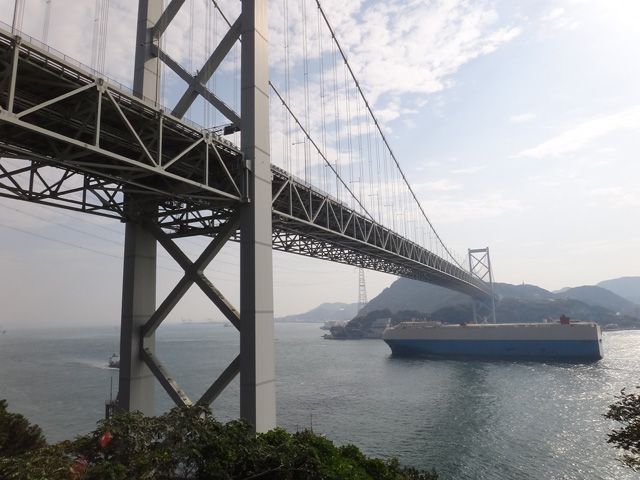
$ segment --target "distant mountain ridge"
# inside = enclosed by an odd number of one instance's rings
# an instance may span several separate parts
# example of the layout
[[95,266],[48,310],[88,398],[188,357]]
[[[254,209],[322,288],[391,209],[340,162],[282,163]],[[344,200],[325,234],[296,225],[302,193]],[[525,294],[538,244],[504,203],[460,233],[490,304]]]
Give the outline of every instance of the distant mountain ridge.
[[581,301],[592,306],[599,306],[615,312],[631,314],[637,306],[631,301],[618,295],[607,289],[597,286],[582,286],[568,289],[556,295],[556,298],[568,298]]
[[608,280],[598,283],[597,286],[604,288],[636,304],[640,305],[640,277],[624,277],[616,279]]
[[[640,288],[640,277],[627,277],[601,282],[596,286],[584,286],[564,289],[554,293],[534,285],[523,284],[515,285],[494,282],[494,292],[503,299],[497,304],[496,313],[499,322],[539,322],[545,319],[556,319],[563,314],[586,321],[597,321],[603,325],[616,326],[623,328],[640,328],[640,304],[632,300]],[[399,278],[368,303],[361,312],[361,316],[374,316],[368,315],[378,311],[397,318],[404,318],[409,312],[413,316],[426,315],[435,320],[453,323],[468,321],[472,314],[471,297],[438,286],[404,278]],[[307,313],[275,319],[280,322],[323,322],[331,320],[352,320],[357,314],[357,304],[335,303],[325,303]],[[606,289],[603,285],[609,286],[619,293]]]
[[276,322],[288,323],[307,322],[305,323],[333,321],[334,320],[343,321],[352,319],[357,313],[358,305],[357,303],[350,304],[338,302],[332,303],[324,303],[317,307],[305,313],[285,316],[273,319]]
[[404,278],[398,278],[391,286],[386,288],[377,296],[369,301],[361,313],[365,314],[377,310],[388,309],[393,313],[404,310],[416,310],[426,313],[430,313],[440,308],[468,301],[469,296],[439,286]]
[[537,286],[525,284],[514,285],[503,283],[494,283],[494,292],[504,297],[537,300],[549,300],[555,298],[554,294]]

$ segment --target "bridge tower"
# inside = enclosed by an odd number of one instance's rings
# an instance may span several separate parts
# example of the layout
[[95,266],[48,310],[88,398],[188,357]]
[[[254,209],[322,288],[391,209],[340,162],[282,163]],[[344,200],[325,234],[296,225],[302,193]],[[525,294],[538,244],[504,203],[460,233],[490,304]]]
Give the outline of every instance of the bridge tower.
[[478,323],[496,323],[495,304],[495,299],[493,291],[493,282],[491,265],[489,253],[489,247],[482,249],[469,249],[468,253],[469,257],[469,266],[471,274],[489,285],[491,294],[485,298],[473,297],[473,305],[474,321]]
[[[242,204],[231,206],[229,218],[221,224],[212,241],[196,262],[191,262],[156,224],[158,206],[132,191],[125,193],[127,210],[121,328],[121,360],[119,390],[119,406],[126,410],[137,410],[150,415],[154,414],[154,379],[157,378],[177,404],[192,404],[168,374],[155,356],[155,331],[171,309],[195,282],[240,332],[240,353],[197,403],[210,403],[240,372],[240,415],[251,422],[259,432],[275,428],[275,376],[274,355],[271,199],[271,175],[269,133],[269,104],[267,0],[242,0],[241,14],[199,73],[193,77],[182,75],[189,87],[172,112],[174,116],[182,117],[198,95],[205,91],[206,83],[229,50],[241,39],[241,116],[236,115],[210,94],[208,98],[241,132],[241,145],[246,173]],[[181,72],[162,51],[162,36],[185,0],[172,0],[163,12],[163,0],[140,0],[136,42],[134,89],[136,96],[155,106],[159,104],[160,61]],[[203,276],[203,270],[230,238],[240,233],[240,314],[236,311],[215,287]],[[186,271],[183,279],[156,310],[156,266],[158,241]]]

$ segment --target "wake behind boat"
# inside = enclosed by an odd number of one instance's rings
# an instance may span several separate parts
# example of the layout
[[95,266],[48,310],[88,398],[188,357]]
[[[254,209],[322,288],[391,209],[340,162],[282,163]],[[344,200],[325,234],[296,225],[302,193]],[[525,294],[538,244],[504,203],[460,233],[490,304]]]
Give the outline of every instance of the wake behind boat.
[[383,331],[382,337],[392,350],[392,354],[398,356],[425,355],[448,357],[482,357],[517,358],[535,360],[560,359],[600,360],[603,356],[601,330],[599,324],[592,322],[571,321],[568,317],[562,316],[559,322],[547,323],[514,323],[492,324],[463,323],[456,325],[452,325],[439,322],[404,322]]

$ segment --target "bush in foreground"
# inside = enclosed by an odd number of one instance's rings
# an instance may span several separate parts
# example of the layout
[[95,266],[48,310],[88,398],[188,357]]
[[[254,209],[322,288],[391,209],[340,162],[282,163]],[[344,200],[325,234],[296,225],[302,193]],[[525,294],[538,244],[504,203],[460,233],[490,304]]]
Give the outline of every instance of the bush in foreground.
[[623,424],[622,428],[612,430],[607,441],[625,452],[622,457],[622,462],[629,467],[636,471],[640,471],[640,395],[627,392],[622,388],[620,395],[616,396],[616,402],[610,405],[605,417],[619,422]]
[[2,399],[0,402],[0,458],[5,457],[10,457],[22,454],[29,451],[44,447],[46,442],[41,430],[37,425],[31,425],[27,419],[21,414],[11,413],[7,410],[8,405],[6,400]]
[[127,480],[131,479],[164,480],[191,479],[207,480],[254,479],[326,480],[361,479],[397,480],[401,479],[434,480],[438,478],[436,471],[422,472],[412,468],[401,467],[395,458],[387,462],[365,456],[354,445],[336,446],[330,441],[309,431],[290,434],[282,429],[275,429],[266,433],[255,435],[247,421],[234,421],[224,424],[215,420],[209,408],[205,406],[177,407],[160,417],[146,417],[139,413],[123,413],[99,422],[97,429],[87,435],[55,445],[44,446],[36,442],[29,451],[10,456],[0,456],[0,480],[58,480]]

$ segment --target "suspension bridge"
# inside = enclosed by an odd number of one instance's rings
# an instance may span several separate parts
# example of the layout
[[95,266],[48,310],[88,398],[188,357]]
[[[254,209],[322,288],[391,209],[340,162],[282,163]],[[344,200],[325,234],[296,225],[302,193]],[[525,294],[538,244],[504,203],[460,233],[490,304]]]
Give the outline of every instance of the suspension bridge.
[[[240,374],[240,414],[263,432],[275,426],[275,388],[272,261],[273,249],[389,273],[439,285],[472,296],[476,312],[493,307],[488,250],[469,250],[467,257],[456,258],[440,239],[405,178],[319,2],[306,0],[278,19],[280,49],[269,42],[267,0],[244,0],[231,12],[223,12],[218,2],[140,0],[137,20],[134,79],[129,87],[104,75],[104,30],[94,34],[93,66],[86,66],[20,31],[18,3],[13,26],[0,24],[0,196],[113,218],[126,223],[120,352],[119,407],[154,414],[154,386],[156,378],[177,404],[210,403]],[[240,332],[240,352],[198,401],[192,401],[155,355],[155,331],[188,290],[195,284]],[[204,274],[206,268],[229,241],[240,243],[240,304],[237,310]],[[185,273],[165,299],[156,298],[157,245],[167,251]],[[203,49],[183,66],[171,51],[171,40],[182,33],[175,22],[191,8],[190,51],[196,43]],[[175,240],[193,235],[210,239],[195,262],[182,251]],[[196,17],[205,22],[206,39],[194,39]],[[103,30],[108,9],[98,0]],[[288,38],[299,29],[303,39]],[[279,59],[270,68],[269,54]]]

